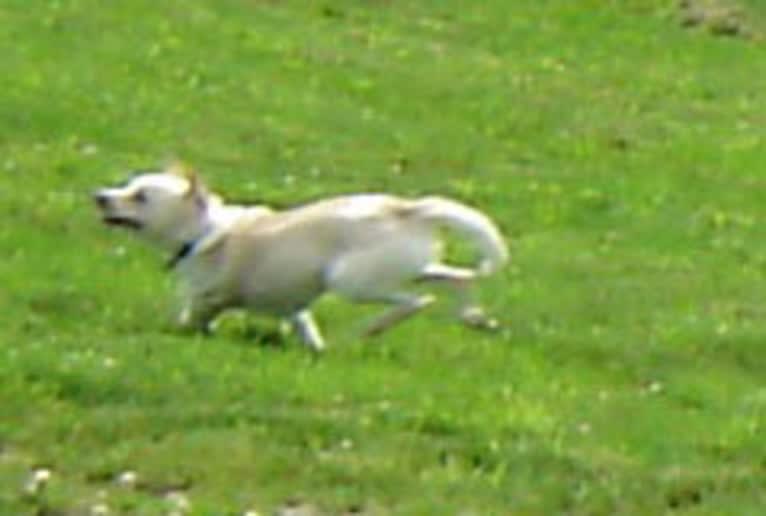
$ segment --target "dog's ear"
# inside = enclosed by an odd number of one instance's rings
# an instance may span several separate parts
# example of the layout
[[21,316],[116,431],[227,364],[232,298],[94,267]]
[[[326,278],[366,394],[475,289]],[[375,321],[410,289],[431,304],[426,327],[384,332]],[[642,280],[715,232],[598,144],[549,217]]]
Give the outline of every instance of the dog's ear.
[[197,172],[192,168],[183,162],[176,160],[171,163],[166,169],[167,173],[173,174],[183,178],[188,182],[189,187],[185,195],[188,198],[198,198],[203,199],[206,195],[206,190]]
[[171,160],[164,170],[165,173],[175,175],[179,177],[186,178],[195,173],[193,169],[187,164],[182,161],[178,160]]
[[188,169],[184,172],[183,176],[188,182],[189,186],[188,190],[185,195],[188,198],[205,198],[205,189],[200,179],[198,174],[192,169]]

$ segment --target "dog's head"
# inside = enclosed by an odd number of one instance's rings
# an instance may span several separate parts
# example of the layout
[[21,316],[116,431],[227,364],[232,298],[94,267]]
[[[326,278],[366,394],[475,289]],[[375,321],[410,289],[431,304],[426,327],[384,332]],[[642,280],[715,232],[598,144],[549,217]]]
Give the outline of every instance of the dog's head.
[[204,221],[209,195],[195,173],[176,164],[164,170],[145,172],[136,175],[123,186],[100,189],[92,195],[106,224],[131,228],[149,239],[161,245],[170,247],[197,239],[204,230]]

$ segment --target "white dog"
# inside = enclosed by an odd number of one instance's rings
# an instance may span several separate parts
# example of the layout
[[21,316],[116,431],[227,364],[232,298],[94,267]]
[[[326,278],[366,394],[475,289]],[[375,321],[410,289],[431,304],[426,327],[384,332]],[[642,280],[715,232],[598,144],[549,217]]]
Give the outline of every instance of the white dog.
[[[325,344],[308,307],[323,293],[332,292],[355,302],[383,303],[393,305],[367,327],[365,335],[378,334],[430,304],[434,297],[408,292],[407,283],[437,281],[451,285],[459,300],[458,318],[473,327],[494,328],[498,324],[485,316],[482,309],[472,301],[468,290],[473,279],[495,272],[509,257],[499,229],[483,214],[458,202],[438,197],[404,199],[382,194],[361,194],[331,198],[284,211],[274,211],[267,207],[228,205],[204,187],[195,174],[175,164],[166,170],[137,174],[123,187],[101,189],[93,195],[106,223],[131,228],[171,253],[169,268],[177,270],[185,285],[183,310],[178,320],[182,325],[207,331],[214,318],[225,309],[239,307],[288,319],[306,345],[319,352]],[[451,228],[467,237],[482,255],[476,269],[460,268],[440,263],[440,227]]]

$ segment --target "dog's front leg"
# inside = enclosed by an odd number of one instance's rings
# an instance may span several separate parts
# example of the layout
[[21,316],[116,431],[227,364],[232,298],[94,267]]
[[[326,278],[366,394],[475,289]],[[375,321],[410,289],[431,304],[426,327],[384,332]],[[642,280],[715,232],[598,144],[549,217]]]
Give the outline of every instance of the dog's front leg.
[[215,317],[219,312],[218,308],[212,305],[193,300],[186,303],[178,316],[177,321],[180,328],[187,331],[200,332],[206,335],[212,334],[212,323]]
[[314,318],[309,310],[301,310],[290,317],[290,322],[305,345],[316,352],[321,352],[324,348],[324,342]]

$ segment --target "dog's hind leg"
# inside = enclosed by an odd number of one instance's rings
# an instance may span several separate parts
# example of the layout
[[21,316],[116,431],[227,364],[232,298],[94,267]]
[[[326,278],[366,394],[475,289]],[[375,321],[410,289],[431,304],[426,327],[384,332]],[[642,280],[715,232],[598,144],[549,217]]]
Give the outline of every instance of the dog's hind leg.
[[362,336],[369,337],[378,335],[395,325],[404,321],[435,301],[434,297],[430,295],[421,295],[401,292],[397,293],[375,292],[346,292],[335,287],[335,292],[354,302],[368,304],[388,304],[392,306],[370,322],[362,332]]
[[372,321],[362,333],[366,336],[377,335],[410,317],[434,301],[433,296],[401,292],[401,286],[416,277],[426,258],[423,253],[410,255],[399,253],[396,245],[382,245],[360,251],[344,256],[328,268],[325,279],[327,289],[353,302],[362,303],[376,303],[394,305],[389,309]]
[[483,330],[496,330],[499,326],[497,320],[486,315],[484,310],[476,301],[472,289],[472,284],[477,275],[472,269],[460,268],[438,263],[428,264],[417,281],[441,282],[447,284],[453,292],[458,304],[457,317],[465,324],[470,327]]
[[377,335],[412,316],[432,303],[436,299],[430,295],[396,294],[367,301],[386,302],[396,305],[384,312],[371,322],[363,332],[363,335],[369,337]]
[[290,317],[290,321],[293,327],[304,344],[315,352],[321,352],[324,348],[324,341],[312,314],[309,310],[301,310]]

